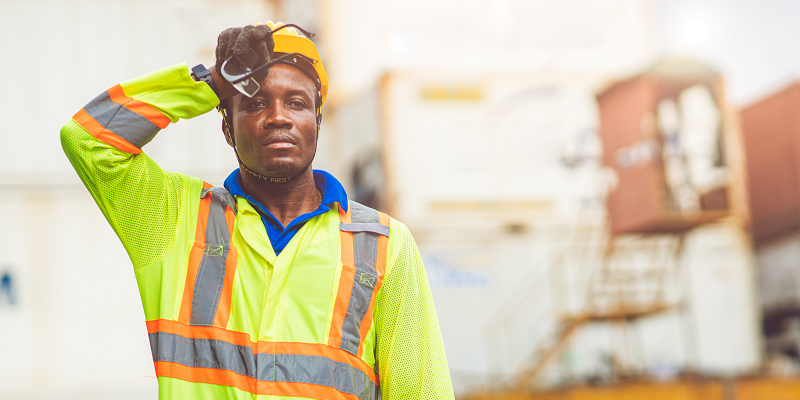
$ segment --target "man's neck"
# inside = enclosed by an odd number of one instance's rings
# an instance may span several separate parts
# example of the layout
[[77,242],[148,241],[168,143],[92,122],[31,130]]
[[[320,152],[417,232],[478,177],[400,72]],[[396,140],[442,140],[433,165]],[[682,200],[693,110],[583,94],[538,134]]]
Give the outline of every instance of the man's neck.
[[281,183],[271,183],[260,178],[256,177],[240,168],[239,176],[243,191],[262,205],[286,227],[290,222],[299,216],[317,209],[321,200],[321,195],[317,190],[310,165],[307,170],[298,176],[292,178],[289,182]]

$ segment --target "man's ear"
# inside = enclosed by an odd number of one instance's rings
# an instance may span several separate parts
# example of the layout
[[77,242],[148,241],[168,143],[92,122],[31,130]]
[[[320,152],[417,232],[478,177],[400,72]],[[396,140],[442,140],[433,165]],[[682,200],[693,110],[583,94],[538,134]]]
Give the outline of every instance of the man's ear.
[[222,131],[226,141],[231,147],[235,147],[235,143],[231,133],[229,132],[229,128],[225,118],[224,117],[222,118],[221,127]]

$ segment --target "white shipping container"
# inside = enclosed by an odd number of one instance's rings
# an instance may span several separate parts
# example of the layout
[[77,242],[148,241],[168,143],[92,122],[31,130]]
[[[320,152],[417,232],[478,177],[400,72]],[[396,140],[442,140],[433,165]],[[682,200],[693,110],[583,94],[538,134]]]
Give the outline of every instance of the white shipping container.
[[[597,76],[544,73],[483,73],[413,70],[388,73],[373,88],[336,105],[328,111],[330,145],[342,158],[334,172],[343,179],[358,202],[358,193],[382,193],[373,202],[410,226],[419,246],[433,291],[456,392],[462,395],[481,385],[495,386],[512,380],[524,367],[533,365],[557,335],[562,317],[585,311],[587,286],[601,266],[604,242],[609,240],[605,223],[605,195],[614,179],[600,163],[601,150],[596,138],[597,120],[594,91],[601,79]],[[663,283],[645,282],[634,288],[653,294],[662,289],[665,311],[632,321],[624,329],[617,323],[592,323],[579,328],[539,381],[547,385],[572,380],[588,380],[609,375],[612,362],[623,363],[628,370],[668,378],[682,371],[697,371],[713,375],[753,372],[760,363],[759,315],[754,287],[754,262],[749,239],[736,216],[716,224],[703,226],[686,234],[682,251],[672,250],[679,236],[620,237],[622,248],[639,273],[646,274],[662,264],[667,270]],[[649,248],[635,249],[636,243],[648,246],[659,240],[669,247],[658,261]],[[371,180],[361,178],[373,173],[384,179]]]
[[85,188],[75,185],[45,187],[30,185],[26,186],[5,186],[0,189],[0,204],[6,212],[0,215],[0,273],[8,276],[0,301],[0,383],[3,399],[40,399],[57,397],[67,399],[125,399],[156,398],[157,387],[142,309],[132,266],[122,245]]

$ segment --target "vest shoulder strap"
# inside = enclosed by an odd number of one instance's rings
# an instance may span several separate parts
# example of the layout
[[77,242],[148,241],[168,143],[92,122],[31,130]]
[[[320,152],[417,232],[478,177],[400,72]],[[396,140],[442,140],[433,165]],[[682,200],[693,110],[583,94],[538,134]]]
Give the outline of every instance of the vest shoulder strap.
[[388,215],[353,201],[349,201],[349,211],[339,210],[340,222],[341,261],[342,269],[329,339],[329,345],[339,347],[361,358],[363,350],[363,344],[372,322],[372,315],[378,291],[382,285],[384,273],[386,269],[386,257],[390,227],[390,219]]
[[226,205],[228,205],[235,214],[237,213],[237,207],[235,199],[226,188],[222,187],[214,187],[206,188],[204,187],[201,192],[200,199],[205,199],[205,198],[209,192],[212,192],[220,197]]
[[226,327],[229,316],[233,279],[236,267],[236,249],[230,245],[236,213],[236,206],[234,197],[223,187],[211,187],[207,182],[202,190],[198,210],[195,245],[191,250],[179,320],[191,325]]

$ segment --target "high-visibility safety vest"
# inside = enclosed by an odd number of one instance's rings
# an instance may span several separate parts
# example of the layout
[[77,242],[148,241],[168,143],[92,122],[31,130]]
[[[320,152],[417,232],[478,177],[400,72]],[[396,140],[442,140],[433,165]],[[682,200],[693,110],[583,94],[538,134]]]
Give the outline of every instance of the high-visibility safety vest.
[[372,323],[372,311],[385,271],[387,242],[390,231],[389,216],[351,200],[348,212],[340,210],[341,268],[338,272],[338,288],[327,343],[306,343],[271,341],[254,342],[246,335],[225,329],[230,317],[230,306],[237,261],[237,252],[231,241],[235,226],[236,202],[226,189],[204,183],[199,202],[195,241],[189,255],[183,294],[177,320],[161,319],[146,321],[157,375],[193,382],[231,386],[253,394],[270,394],[317,398],[336,398],[369,400],[377,398],[378,379],[373,369],[361,359],[364,348],[364,339]]
[[387,399],[450,399],[454,398],[437,319],[421,258],[407,227],[391,217],[354,202],[344,205],[332,201],[329,211],[307,220],[278,256],[273,251],[260,215],[246,199],[192,177],[163,170],[140,149],[169,123],[199,115],[211,110],[219,101],[207,85],[192,80],[184,63],[115,86],[91,101],[62,128],[61,138],[65,153],[125,247],[133,264],[144,311],[161,399]]

